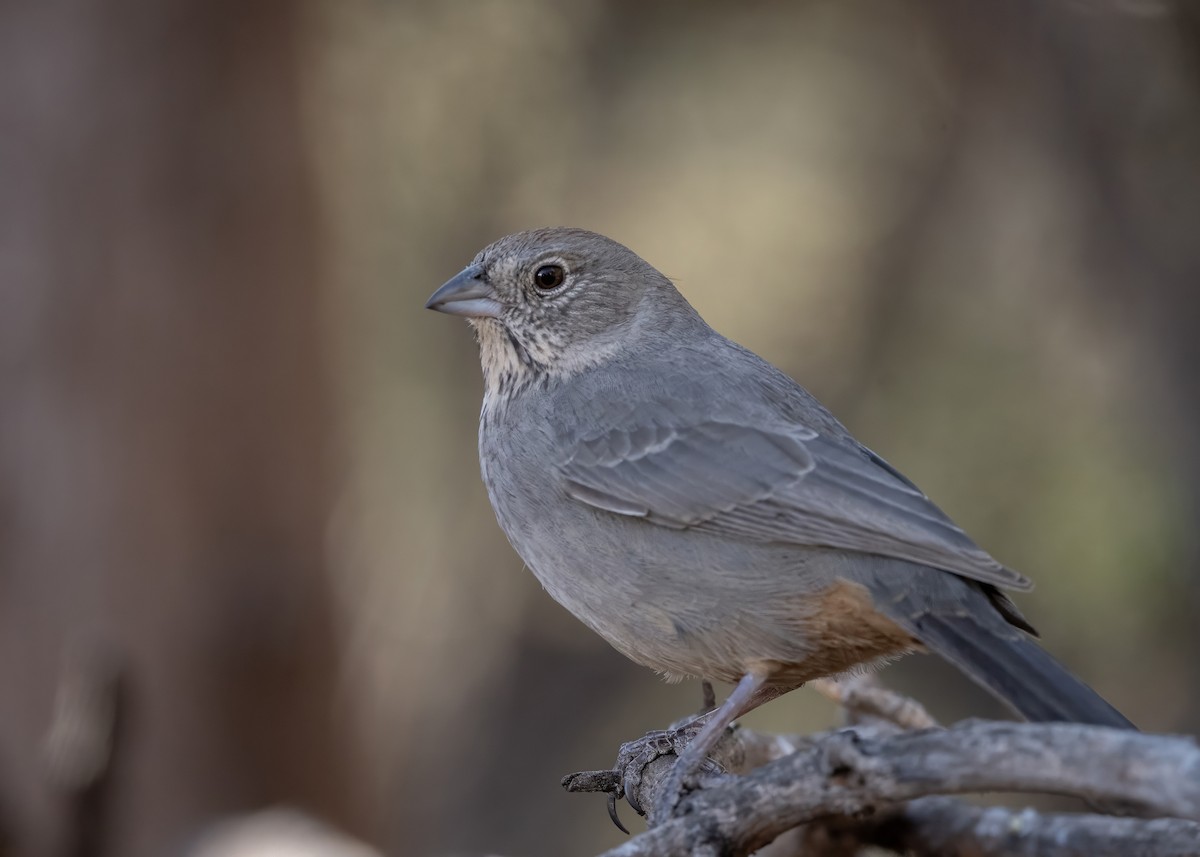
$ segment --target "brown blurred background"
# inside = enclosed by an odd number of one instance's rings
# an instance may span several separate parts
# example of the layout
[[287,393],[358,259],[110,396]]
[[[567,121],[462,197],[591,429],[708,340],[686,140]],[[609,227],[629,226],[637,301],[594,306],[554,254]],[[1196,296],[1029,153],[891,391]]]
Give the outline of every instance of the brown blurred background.
[[[216,822],[267,807],[292,807],[393,855],[587,854],[621,841],[598,799],[561,793],[562,773],[611,765],[618,745],[697,706],[697,685],[668,686],[617,655],[549,600],[502,539],[479,482],[474,437],[481,386],[466,326],[422,310],[423,299],[491,239],[525,227],[571,223],[622,240],[670,276],[714,326],[782,366],[823,398],[863,440],[904,470],[994,554],[1040,583],[1021,603],[1057,654],[1147,730],[1200,729],[1200,315],[1200,8],[1190,0],[659,2],[288,0],[13,0],[0,6],[0,856],[16,857],[264,853],[215,842]],[[1003,715],[989,699],[932,658],[911,658],[885,676],[947,717]],[[804,689],[752,716],[757,727],[798,732],[830,726],[835,713]]]

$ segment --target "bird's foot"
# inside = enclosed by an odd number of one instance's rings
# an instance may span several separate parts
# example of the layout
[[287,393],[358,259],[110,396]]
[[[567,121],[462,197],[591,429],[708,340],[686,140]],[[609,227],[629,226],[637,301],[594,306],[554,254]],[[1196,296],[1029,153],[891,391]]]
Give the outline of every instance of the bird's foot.
[[707,723],[707,717],[698,717],[676,728],[653,731],[638,739],[621,745],[613,771],[617,775],[619,786],[618,798],[623,795],[632,808],[641,815],[647,815],[642,801],[652,789],[647,779],[647,770],[652,763],[663,756],[676,755],[677,761],[670,768],[658,789],[659,796],[655,804],[653,817],[662,821],[672,816],[680,798],[686,789],[704,785],[706,779],[710,780],[726,773],[725,769],[711,758],[701,757],[696,764],[690,764],[685,751]]

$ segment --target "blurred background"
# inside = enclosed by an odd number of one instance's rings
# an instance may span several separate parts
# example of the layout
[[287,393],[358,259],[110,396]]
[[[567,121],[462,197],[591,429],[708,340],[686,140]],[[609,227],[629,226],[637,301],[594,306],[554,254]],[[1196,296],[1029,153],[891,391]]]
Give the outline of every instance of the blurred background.
[[[1200,8],[1189,0],[674,2],[514,0],[242,0],[47,0],[0,4],[0,854],[11,857],[267,853],[250,844],[280,826],[305,845],[271,854],[367,854],[334,830],[394,855],[588,854],[621,842],[598,797],[562,793],[563,773],[611,766],[618,745],[697,707],[698,684],[666,685],[609,649],[543,594],[496,527],[478,476],[475,435],[481,385],[472,337],[462,321],[423,311],[423,300],[488,242],[517,229],[567,223],[610,234],[667,273],[712,325],[781,366],[820,396],[861,439],[913,478],[993,554],[1039,582],[1020,602],[1054,652],[1147,731],[1200,730],[1200,236]],[[884,672],[946,719],[1004,713],[948,667],[918,656]],[[754,727],[791,732],[830,727],[836,712],[804,689],[752,715]],[[240,834],[230,819],[277,807]]]

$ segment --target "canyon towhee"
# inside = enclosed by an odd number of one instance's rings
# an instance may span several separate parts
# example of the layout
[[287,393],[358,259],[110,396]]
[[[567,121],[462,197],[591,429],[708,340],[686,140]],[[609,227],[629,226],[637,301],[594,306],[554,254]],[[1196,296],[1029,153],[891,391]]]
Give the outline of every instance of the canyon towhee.
[[428,308],[467,317],[477,334],[486,384],[478,439],[482,475],[498,521],[517,552],[553,597],[630,659],[669,676],[724,680],[736,685],[723,706],[710,713],[677,764],[661,810],[672,812],[683,784],[735,718],[802,683],[917,650],[934,651],[1032,721],[1070,721],[1130,728],[1127,720],[1032,641],[1033,630],[1001,589],[1027,590],[1031,583],[984,552],[910,481],[859,442],[812,395],[776,368],[711,329],[665,277],[629,249],[603,236],[577,229],[553,228],[515,234],[493,243],[429,299]]

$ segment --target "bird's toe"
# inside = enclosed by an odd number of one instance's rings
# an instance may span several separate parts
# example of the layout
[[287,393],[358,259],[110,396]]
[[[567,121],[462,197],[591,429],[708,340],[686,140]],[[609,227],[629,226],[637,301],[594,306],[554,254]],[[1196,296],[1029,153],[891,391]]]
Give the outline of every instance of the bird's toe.
[[[712,758],[702,758],[697,765],[678,763],[685,760],[685,751],[703,727],[705,719],[697,718],[678,728],[652,731],[641,738],[621,745],[614,769],[620,780],[626,801],[639,815],[646,815],[650,798],[656,793],[654,818],[660,819],[672,817],[683,793],[704,780],[723,775],[726,770]],[[676,756],[678,760],[658,776],[647,776],[649,766],[658,759],[670,755]]]

